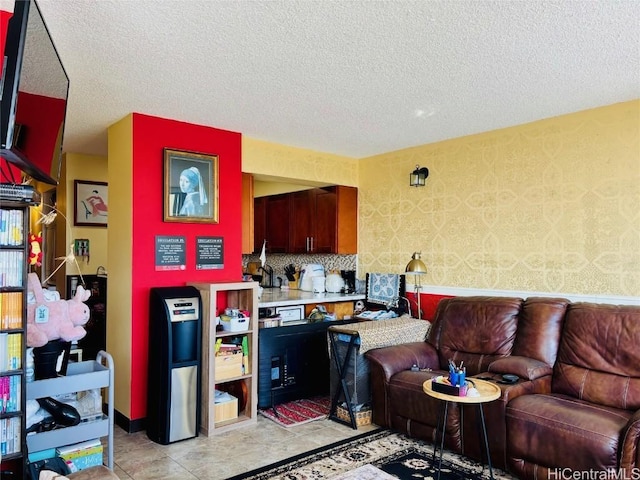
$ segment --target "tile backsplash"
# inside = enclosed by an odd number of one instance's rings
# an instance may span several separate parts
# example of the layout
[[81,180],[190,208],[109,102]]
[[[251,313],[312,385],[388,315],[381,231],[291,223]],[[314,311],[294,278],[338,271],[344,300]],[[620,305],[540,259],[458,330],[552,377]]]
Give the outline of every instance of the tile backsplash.
[[[274,274],[274,279],[278,276],[285,278],[284,267],[290,264],[294,264],[298,270],[305,264],[310,263],[318,263],[324,266],[325,272],[329,272],[333,270],[356,270],[357,262],[357,255],[317,254],[310,255],[300,254],[268,254],[266,258],[266,263],[273,268]],[[254,261],[260,261],[258,254],[242,255],[243,267],[243,271],[246,271],[247,263]]]

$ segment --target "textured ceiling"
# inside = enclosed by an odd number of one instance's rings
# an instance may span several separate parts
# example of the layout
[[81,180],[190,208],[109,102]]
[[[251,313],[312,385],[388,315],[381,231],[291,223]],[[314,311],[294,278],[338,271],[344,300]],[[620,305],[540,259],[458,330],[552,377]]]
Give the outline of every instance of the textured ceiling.
[[396,1],[351,0],[337,1],[101,0],[37,0],[71,82],[64,150],[78,153],[107,154],[106,128],[132,111],[240,132],[253,138],[359,158],[403,148],[522,123],[640,97],[640,0],[538,1]]

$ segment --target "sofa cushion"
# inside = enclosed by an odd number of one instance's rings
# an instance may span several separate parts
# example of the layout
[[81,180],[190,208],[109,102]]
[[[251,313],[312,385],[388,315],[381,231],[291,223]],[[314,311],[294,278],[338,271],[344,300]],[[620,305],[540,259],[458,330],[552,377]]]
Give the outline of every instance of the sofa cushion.
[[552,384],[552,392],[567,395],[600,405],[629,410],[640,410],[640,327],[640,311],[639,307],[581,303],[569,305],[566,317],[556,363],[554,369]]
[[518,324],[518,330],[513,349],[512,355],[526,357],[544,362],[551,367],[555,363],[564,317],[570,300],[559,298],[531,297],[525,300]]
[[495,359],[510,355],[514,344],[518,322],[518,317],[523,300],[519,298],[499,297],[458,297],[440,300],[428,340],[438,351],[441,369],[447,370],[449,358],[459,364],[463,360],[470,376],[487,370],[489,364]]
[[629,411],[589,403],[585,401],[563,395],[549,394],[536,394],[517,397],[507,404],[506,415],[510,461],[515,470],[526,469],[526,465],[560,466],[577,470],[616,468],[620,435],[632,415]]

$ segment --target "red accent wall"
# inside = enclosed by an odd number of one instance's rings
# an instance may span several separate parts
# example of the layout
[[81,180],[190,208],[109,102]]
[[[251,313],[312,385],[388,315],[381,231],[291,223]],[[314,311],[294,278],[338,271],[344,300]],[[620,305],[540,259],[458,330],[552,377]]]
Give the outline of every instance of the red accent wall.
[[[133,192],[132,218],[133,222],[132,257],[132,285],[131,406],[131,420],[146,417],[146,401],[148,356],[149,292],[151,287],[182,286],[187,282],[240,281],[242,276],[241,233],[241,134],[233,132],[140,114],[133,114],[132,184]],[[219,156],[219,224],[212,224],[163,222],[163,151],[164,147]],[[155,271],[155,235],[178,235],[186,237],[186,256],[187,268],[183,271]],[[195,270],[195,242],[197,236],[217,236],[223,238],[223,270]],[[129,240],[123,239],[123,249]],[[110,230],[109,235],[118,235]]]
[[438,304],[442,299],[447,298],[452,298],[452,295],[426,294],[423,293],[421,296],[421,305],[423,313],[423,318],[433,321]]
[[[433,321],[438,304],[441,299],[454,297],[451,295],[445,295],[425,293],[421,293],[420,299],[422,314],[422,318],[431,322]],[[411,292],[406,292],[406,295],[411,304],[411,310],[414,317],[417,315],[417,301],[416,294]]]

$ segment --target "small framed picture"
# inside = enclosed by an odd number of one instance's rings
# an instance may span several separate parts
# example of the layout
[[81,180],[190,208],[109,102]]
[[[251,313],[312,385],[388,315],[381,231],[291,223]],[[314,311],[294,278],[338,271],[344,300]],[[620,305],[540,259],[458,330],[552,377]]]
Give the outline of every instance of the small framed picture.
[[108,213],[108,184],[105,182],[99,182],[80,180],[74,180],[74,226],[86,226],[107,227]]
[[181,151],[165,148],[164,153],[164,222],[203,223],[218,223],[218,187],[219,183],[218,172],[218,156],[185,151]]

